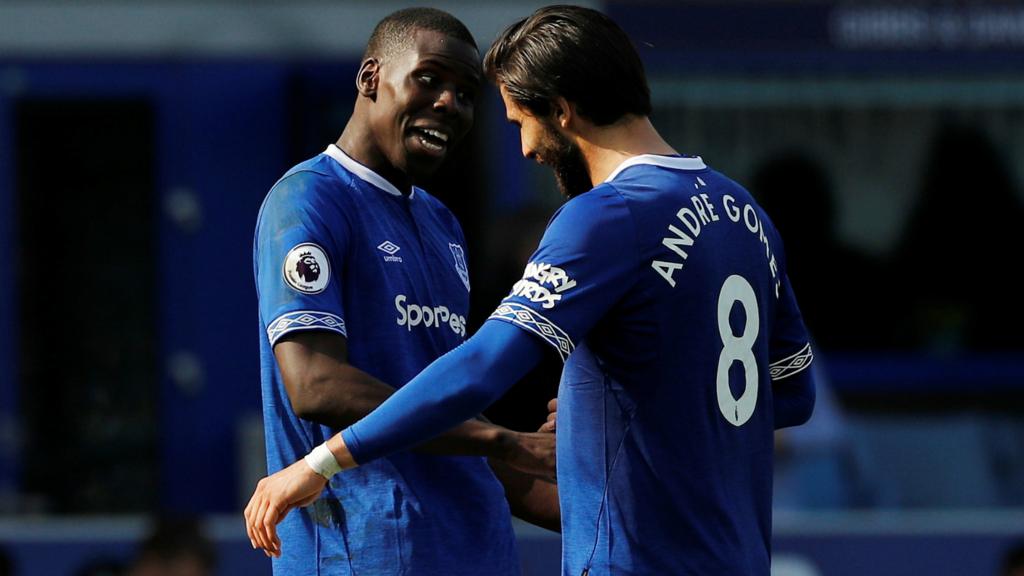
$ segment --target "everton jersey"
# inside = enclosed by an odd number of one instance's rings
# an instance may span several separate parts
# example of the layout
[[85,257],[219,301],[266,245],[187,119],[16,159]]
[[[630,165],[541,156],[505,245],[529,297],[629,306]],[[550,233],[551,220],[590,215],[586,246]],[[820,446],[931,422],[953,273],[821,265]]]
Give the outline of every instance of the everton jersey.
[[513,324],[548,342],[566,361],[559,392],[557,459],[563,526],[563,575],[584,574],[765,575],[769,575],[773,446],[772,381],[808,377],[812,351],[788,280],[781,240],[769,219],[745,189],[693,158],[644,155],[628,159],[601,185],[567,202],[553,217],[523,276],[491,318]]
[[[281,470],[339,431],[295,416],[272,351],[276,341],[299,330],[332,331],[347,338],[349,363],[390,385],[400,387],[435,359],[465,340],[469,285],[462,232],[454,216],[438,201],[419,188],[404,196],[394,186],[332,145],[322,154],[291,169],[271,190],[261,209],[255,233],[254,266],[259,302],[263,410],[269,472]],[[505,494],[482,457],[439,457],[404,452],[335,476],[315,505],[289,513],[280,526],[283,556],[274,561],[275,574],[437,575],[518,574],[517,557]]]

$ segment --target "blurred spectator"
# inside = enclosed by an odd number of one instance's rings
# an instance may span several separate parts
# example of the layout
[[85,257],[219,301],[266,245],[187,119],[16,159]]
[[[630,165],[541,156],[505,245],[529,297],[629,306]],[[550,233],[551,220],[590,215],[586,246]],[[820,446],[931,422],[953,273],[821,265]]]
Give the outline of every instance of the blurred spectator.
[[129,572],[129,576],[212,576],[215,570],[216,560],[214,546],[205,536],[195,520],[188,519],[160,520],[151,534],[141,545],[137,558]]
[[1021,204],[1015,193],[1010,171],[988,136],[974,127],[948,124],[940,128],[933,140],[924,168],[919,199],[897,254],[895,284],[908,292],[897,296],[908,308],[904,314],[903,343],[916,348],[941,353],[953,353],[963,350],[1019,350],[1024,344],[1024,333],[1018,329],[1024,322],[1024,304],[1007,281],[1006,269],[1015,265],[1024,246],[1024,241],[1017,230],[1024,215]]
[[828,176],[817,162],[801,152],[790,151],[769,159],[755,169],[749,187],[785,239],[784,252],[787,258],[790,278],[800,302],[801,311],[810,331],[821,348],[827,351],[870,348],[875,349],[884,348],[886,330],[878,330],[879,322],[887,317],[884,305],[890,299],[882,298],[877,287],[882,275],[878,263],[841,242],[836,233],[838,226],[835,201]]
[[813,415],[806,425],[776,432],[775,505],[780,508],[836,509],[859,503],[858,470],[849,447],[847,425],[829,384],[826,359],[821,351],[857,349],[884,345],[873,333],[872,314],[879,314],[872,286],[878,275],[878,265],[842,243],[837,236],[835,201],[827,175],[818,163],[803,153],[790,151],[769,159],[755,169],[750,188],[786,241],[784,248],[791,280],[800,300],[802,313],[814,340],[817,399]]
[[1024,541],[1013,544],[1004,555],[1001,569],[1000,576],[1024,576]]

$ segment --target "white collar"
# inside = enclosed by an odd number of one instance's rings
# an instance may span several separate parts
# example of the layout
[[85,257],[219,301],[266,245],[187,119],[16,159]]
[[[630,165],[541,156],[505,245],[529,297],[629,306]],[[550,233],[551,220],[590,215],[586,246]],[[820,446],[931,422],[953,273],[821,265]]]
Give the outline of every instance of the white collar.
[[641,154],[643,155],[634,156],[627,159],[611,172],[604,182],[609,182],[619,175],[623,170],[632,166],[641,164],[652,165],[673,169],[688,170],[698,170],[705,169],[706,166],[700,157],[686,157],[668,156],[649,154]]
[[[327,148],[324,153],[334,159],[346,169],[354,174],[361,179],[389,194],[396,196],[404,196],[393,184],[369,168],[351,158],[343,151],[334,144],[330,144]],[[412,187],[408,198],[413,199],[415,192],[415,187]]]

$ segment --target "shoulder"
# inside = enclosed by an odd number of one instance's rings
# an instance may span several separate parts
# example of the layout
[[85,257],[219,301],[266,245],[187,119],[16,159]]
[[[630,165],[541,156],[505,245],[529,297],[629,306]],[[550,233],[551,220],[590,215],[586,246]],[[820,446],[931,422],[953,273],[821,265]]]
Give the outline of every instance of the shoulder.
[[632,219],[627,200],[617,188],[610,183],[602,183],[594,188],[569,200],[555,212],[549,224],[549,230],[553,229],[561,231],[576,230],[598,230],[609,225],[616,226],[623,225],[632,227]]
[[351,181],[351,175],[346,171],[330,164],[333,160],[322,154],[295,166],[283,175],[271,188],[267,200],[280,203],[293,202],[311,202],[331,190],[336,190],[340,187],[346,187]]
[[551,254],[564,256],[571,254],[631,259],[639,253],[637,228],[627,202],[613,186],[602,184],[570,200],[557,210],[550,221],[541,241],[541,249]]
[[333,160],[322,154],[295,166],[283,175],[271,188],[264,200],[259,215],[259,223],[294,219],[303,215],[317,215],[317,219],[330,211],[330,205],[345,201],[350,195],[352,176],[346,171],[332,164]]

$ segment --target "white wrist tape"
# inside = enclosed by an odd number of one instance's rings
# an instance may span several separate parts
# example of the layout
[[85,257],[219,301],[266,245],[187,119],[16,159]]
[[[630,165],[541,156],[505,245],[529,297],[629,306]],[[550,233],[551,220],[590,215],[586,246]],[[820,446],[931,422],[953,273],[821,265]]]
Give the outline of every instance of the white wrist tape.
[[309,454],[304,457],[304,461],[312,468],[312,470],[329,481],[333,475],[341,471],[341,468],[334,455],[327,446],[326,442],[314,448]]

